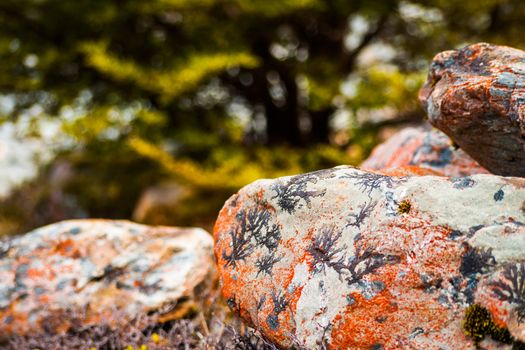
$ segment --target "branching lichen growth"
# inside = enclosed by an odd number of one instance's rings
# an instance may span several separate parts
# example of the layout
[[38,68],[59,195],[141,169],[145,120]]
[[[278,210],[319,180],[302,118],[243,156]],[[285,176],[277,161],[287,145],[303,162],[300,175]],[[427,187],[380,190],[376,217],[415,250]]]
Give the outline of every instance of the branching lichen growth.
[[319,271],[324,271],[326,266],[327,267],[337,268],[344,260],[344,255],[340,254],[348,247],[344,246],[337,248],[337,243],[342,234],[342,230],[334,234],[334,227],[331,226],[323,228],[320,234],[313,237],[313,240],[311,244],[308,248],[308,252],[312,257],[314,261],[314,264]]
[[463,276],[469,276],[478,274],[483,273],[487,273],[496,266],[496,261],[492,253],[492,248],[473,248],[467,245],[466,252],[462,255],[461,260],[460,271]]
[[323,196],[326,190],[314,190],[310,191],[306,189],[309,183],[316,183],[318,179],[315,175],[306,174],[304,175],[298,175],[293,177],[286,183],[277,182],[273,187],[273,189],[276,193],[273,198],[277,198],[277,202],[280,208],[290,214],[294,213],[297,208],[300,207],[301,200],[305,202],[308,207],[310,207],[312,198]]
[[380,268],[388,264],[394,264],[399,262],[399,258],[395,256],[389,256],[375,252],[370,246],[363,250],[359,245],[358,245],[354,256],[348,259],[347,263],[341,266],[341,270],[347,270],[350,274],[350,276],[346,278],[348,285],[358,282],[365,276],[373,273]]
[[254,247],[250,242],[251,238],[246,232],[237,228],[229,231],[229,235],[231,236],[232,244],[232,248],[230,253],[228,253],[224,250],[222,254],[223,259],[226,261],[225,266],[230,266],[235,268],[238,261],[243,260],[252,253]]
[[274,255],[270,253],[270,254],[265,255],[258,259],[257,260],[255,264],[258,270],[257,275],[257,276],[261,273],[263,273],[271,276],[273,267],[279,260],[280,262],[280,257]]
[[281,233],[277,224],[270,224],[271,214],[266,208],[258,207],[253,209],[252,209],[246,213],[242,212],[241,215],[245,217],[242,218],[242,229],[253,237],[259,245],[265,245],[270,251],[276,248],[281,238]]
[[319,180],[324,179],[332,178],[336,176],[335,169],[327,169],[298,175],[292,177],[286,182],[279,181],[271,188],[277,193],[271,198],[273,199],[277,198],[277,203],[280,208],[290,214],[294,213],[296,209],[300,208],[304,204],[300,202],[303,201],[309,209],[311,205],[311,199],[317,197],[321,197],[325,195],[327,189],[315,190],[307,190],[308,184],[316,184]]
[[384,186],[388,188],[392,188],[394,184],[398,182],[396,178],[381,174],[372,173],[366,172],[358,172],[354,173],[349,173],[342,176],[342,178],[346,178],[356,180],[356,183],[363,192],[367,194],[369,198],[371,198],[372,192],[382,186]]
[[288,307],[289,303],[284,296],[280,291],[276,293],[272,292],[271,298],[273,303],[273,313],[268,316],[267,321],[268,325],[274,330],[279,329],[279,315]]
[[[222,258],[226,261],[225,266],[230,266],[234,268],[240,260],[244,260],[255,250],[255,243],[260,246],[265,246],[271,252],[275,251],[281,238],[281,234],[279,226],[271,223],[271,212],[263,206],[259,206],[249,210],[241,210],[236,214],[237,226],[228,232],[231,238],[231,249],[229,253],[225,249],[222,253]],[[267,259],[264,265],[268,271],[269,260]],[[253,237],[255,242],[251,242]]]
[[525,322],[525,263],[522,262],[517,264],[507,264],[503,272],[503,279],[491,283],[492,289],[498,298],[498,299],[515,305],[514,311],[516,312],[518,322],[521,323]]
[[344,253],[347,248],[346,244],[337,248],[337,244],[342,235],[342,230],[335,233],[333,227],[329,227],[323,229],[319,235],[314,237],[313,241],[308,250],[313,259],[314,266],[321,272],[327,267],[334,269],[349,285],[359,282],[365,276],[373,273],[380,268],[388,264],[393,264],[398,262],[399,258],[395,256],[390,256],[375,252],[371,246],[364,249],[358,244],[355,249],[355,254],[347,258]]
[[359,212],[350,214],[351,219],[347,224],[348,227],[353,226],[360,229],[365,219],[369,218],[373,210],[377,204],[377,202],[374,202],[370,201],[369,203],[365,203],[359,207]]

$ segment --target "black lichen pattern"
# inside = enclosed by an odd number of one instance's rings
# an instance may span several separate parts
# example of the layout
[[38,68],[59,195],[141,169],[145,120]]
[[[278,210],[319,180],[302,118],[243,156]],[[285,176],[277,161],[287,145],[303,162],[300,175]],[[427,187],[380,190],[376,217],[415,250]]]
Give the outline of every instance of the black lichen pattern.
[[356,180],[356,185],[358,185],[361,191],[367,194],[369,198],[374,190],[384,186],[388,188],[392,188],[394,184],[400,181],[401,178],[396,178],[385,175],[375,173],[365,172],[356,172],[352,173],[348,173],[342,176],[342,178],[346,178]]
[[501,187],[496,193],[494,193],[493,197],[494,201],[498,202],[503,200],[504,198],[505,193]]
[[459,269],[461,274],[450,279],[451,283],[451,287],[449,295],[451,300],[456,303],[462,303],[472,304],[475,299],[475,293],[479,280],[479,275],[490,273],[496,266],[496,260],[492,254],[492,249],[488,248],[472,247],[466,243],[464,243],[465,250],[461,257],[461,263]]
[[271,329],[275,330],[279,328],[279,322],[278,318],[281,313],[288,307],[289,303],[281,292],[276,293],[272,292],[271,298],[273,303],[273,312],[267,318],[267,322]]
[[324,271],[326,267],[338,268],[336,267],[343,263],[344,259],[344,254],[340,254],[347,248],[345,245],[337,249],[337,244],[342,235],[342,231],[334,232],[334,227],[330,226],[322,229],[320,234],[313,237],[313,240],[307,250],[314,260],[314,264],[318,271]]
[[373,273],[380,268],[388,264],[395,264],[400,261],[399,257],[381,254],[374,251],[372,248],[368,247],[364,250],[358,245],[354,256],[350,258],[343,268],[349,271],[350,276],[346,278],[347,283],[350,285],[358,282],[365,276]]
[[294,213],[299,208],[303,205],[303,201],[309,208],[311,205],[311,199],[317,197],[321,197],[325,195],[327,189],[317,190],[307,190],[308,184],[315,184],[321,179],[332,178],[336,176],[335,171],[337,169],[328,169],[294,176],[287,182],[278,181],[272,188],[276,193],[272,198],[273,199],[277,198],[277,203],[280,208],[290,214]]
[[[275,251],[281,238],[281,234],[279,226],[275,223],[271,223],[271,211],[261,205],[249,210],[241,210],[236,214],[237,226],[228,232],[231,238],[231,250],[228,254],[224,249],[221,255],[226,262],[224,266],[236,267],[238,262],[245,259],[252,254],[256,247],[254,243],[260,246],[264,246],[271,252]],[[270,260],[260,261],[262,270],[269,271],[276,261],[273,261],[271,267],[268,265]]]
[[476,183],[472,178],[468,177],[461,177],[459,178],[452,178],[451,180],[455,189],[464,189],[473,187]]
[[251,233],[251,235],[259,245],[265,245],[270,251],[276,248],[281,238],[281,234],[278,225],[274,224],[270,224],[271,215],[270,211],[263,207],[259,207],[251,210],[246,214],[243,212],[244,217],[241,219],[244,230]]
[[247,257],[252,253],[254,248],[251,242],[251,238],[246,232],[242,230],[237,227],[229,231],[229,235],[231,236],[232,244],[231,252],[229,254],[223,249],[222,256],[225,261],[226,261],[225,265],[226,267],[230,266],[234,268],[237,266],[238,261],[243,260]]
[[263,310],[262,309],[266,300],[266,296],[263,295],[258,301],[256,307],[257,311]]
[[483,273],[487,273],[496,266],[496,261],[492,254],[492,248],[473,248],[467,245],[466,252],[462,256],[461,260],[460,271],[462,275],[466,277],[474,274]]
[[274,254],[270,253],[263,256],[256,261],[255,265],[258,269],[257,276],[262,273],[266,274],[271,276],[273,267],[276,263],[280,261],[280,257],[274,255]]
[[518,323],[523,323],[525,320],[525,262],[514,264],[507,264],[502,272],[503,278],[490,284],[492,286],[492,290],[499,300],[508,302],[515,305],[514,311],[516,312]]
[[334,227],[330,227],[322,229],[319,235],[313,238],[313,241],[307,250],[312,257],[314,265],[319,272],[323,272],[328,267],[334,270],[350,285],[360,282],[365,276],[373,273],[380,268],[388,264],[399,263],[399,257],[393,256],[389,256],[375,252],[373,248],[369,247],[364,249],[357,243],[356,250],[354,255],[347,258],[344,253],[347,248],[346,244],[338,247],[337,244],[342,235],[342,231],[334,232]]
[[373,202],[371,201],[369,202],[362,204],[364,205],[359,206],[359,212],[350,214],[351,221],[350,219],[348,223],[347,222],[347,227],[351,227],[352,226],[357,228],[361,228],[361,226],[366,219],[370,216],[373,210],[377,204],[377,202]]

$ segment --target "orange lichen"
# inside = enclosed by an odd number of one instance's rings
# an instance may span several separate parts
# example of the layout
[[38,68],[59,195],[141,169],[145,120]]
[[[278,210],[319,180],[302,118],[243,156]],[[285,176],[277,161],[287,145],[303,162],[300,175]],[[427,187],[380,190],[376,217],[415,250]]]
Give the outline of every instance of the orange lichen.
[[368,349],[377,344],[381,344],[386,342],[385,333],[385,324],[391,315],[397,311],[397,306],[388,291],[384,291],[380,295],[368,300],[358,293],[351,293],[350,295],[355,302],[347,307],[345,312],[336,316],[332,333],[332,340],[331,349]]
[[[451,230],[440,226],[433,226],[425,220],[413,216],[419,214],[415,210],[409,218],[397,218],[388,228],[391,241],[380,240],[381,233],[371,234],[363,231],[362,245],[373,247],[379,247],[383,250],[398,254],[406,251],[397,264],[384,266],[373,274],[373,280],[384,283],[384,291],[368,300],[358,293],[351,294],[355,302],[333,320],[332,349],[368,349],[380,343],[386,349],[400,348],[406,346],[398,336],[402,334],[409,334],[418,327],[425,325],[426,331],[439,328],[454,318],[454,313],[440,304],[436,295],[427,293],[420,277],[422,273],[436,280],[443,276],[458,274],[461,258],[461,248],[446,238]],[[416,237],[407,235],[408,232],[418,233]]]
[[54,249],[54,253],[57,253],[63,256],[68,257],[78,258],[80,255],[79,251],[77,250],[75,246],[75,242],[71,239],[67,239],[57,243]]
[[420,166],[403,166],[401,167],[393,168],[379,171],[376,173],[380,173],[384,175],[401,177],[406,176],[423,176],[427,175],[442,176],[442,173],[432,169],[419,167]]
[[[236,220],[236,216],[238,212],[241,208],[242,204],[240,200],[238,200],[238,195],[233,196],[235,197],[230,198],[226,204],[221,210],[216,221],[214,226],[213,233],[216,242],[220,233],[226,232],[235,224]],[[216,253],[217,256],[217,250]]]
[[507,309],[497,304],[502,304],[502,302],[498,300],[497,301],[493,300],[495,301],[482,306],[484,306],[488,309],[492,317],[492,321],[499,327],[504,328],[508,327],[504,319],[508,319],[509,315],[509,313]]

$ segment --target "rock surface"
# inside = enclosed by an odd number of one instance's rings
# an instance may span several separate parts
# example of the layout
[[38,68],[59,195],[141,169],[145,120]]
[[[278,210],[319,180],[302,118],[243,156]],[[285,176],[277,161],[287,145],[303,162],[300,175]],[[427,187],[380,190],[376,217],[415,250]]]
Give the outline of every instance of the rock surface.
[[398,132],[392,136],[385,142],[377,146],[374,149],[370,157],[361,164],[361,168],[372,170],[377,170],[410,166],[420,166],[418,167],[434,170],[436,175],[459,177],[477,174],[485,174],[489,172],[482,167],[461,149],[454,149],[450,140],[447,136],[438,130],[419,127],[408,127]]
[[446,51],[437,55],[432,62],[426,84],[420,92],[419,98],[427,112],[431,123],[449,136],[466,152],[492,173],[507,176],[518,176],[525,177],[525,51],[482,43],[473,45],[454,51]]
[[151,186],[145,189],[140,196],[134,209],[132,217],[134,221],[148,224],[159,225],[165,224],[172,221],[177,212],[181,209],[183,200],[192,192],[189,189],[175,182],[167,182]]
[[[459,178],[435,176],[392,177],[376,172],[368,172],[349,167],[337,168],[272,180],[259,180],[247,186],[228,200],[220,213],[214,230],[215,250],[223,293],[230,307],[281,347],[288,348],[297,345],[310,349],[326,348],[337,349],[476,349],[475,341],[465,335],[462,325],[468,306],[477,305],[488,310],[496,324],[508,328],[517,341],[525,338],[525,179],[482,175]],[[486,337],[481,344],[485,349],[510,349],[511,345]]]
[[125,221],[93,220],[71,220],[47,226],[0,244],[0,335],[7,336],[15,333],[19,335],[44,329],[56,332],[66,331],[72,326],[71,319],[64,316],[73,313],[82,316],[83,325],[104,323],[117,326],[119,322],[129,321],[138,315],[152,311],[159,311],[166,321],[175,315],[177,302],[182,298],[191,297],[198,288],[204,288],[214,270],[213,266],[213,240],[206,231],[195,228],[150,227]]

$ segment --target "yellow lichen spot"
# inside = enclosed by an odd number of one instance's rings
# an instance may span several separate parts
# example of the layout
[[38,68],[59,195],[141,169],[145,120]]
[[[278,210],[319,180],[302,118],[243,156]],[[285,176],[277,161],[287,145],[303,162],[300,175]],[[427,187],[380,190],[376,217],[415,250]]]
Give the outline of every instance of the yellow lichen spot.
[[513,349],[522,349],[523,344],[518,341],[514,340],[509,331],[496,325],[493,321],[490,312],[485,308],[474,303],[465,310],[465,317],[462,326],[465,335],[466,335],[474,340],[476,344],[483,340],[486,336],[490,336],[493,340],[508,344],[513,344]]
[[130,345],[128,345],[125,350],[134,350],[134,347]]
[[147,346],[143,344],[143,346],[142,344],[139,348],[139,350],[147,350]]
[[403,200],[399,205],[397,210],[399,214],[404,214],[409,212],[411,208],[411,204],[409,200],[407,199],[405,200]]
[[151,336],[152,341],[157,344],[159,343],[161,339],[158,333],[153,333]]

